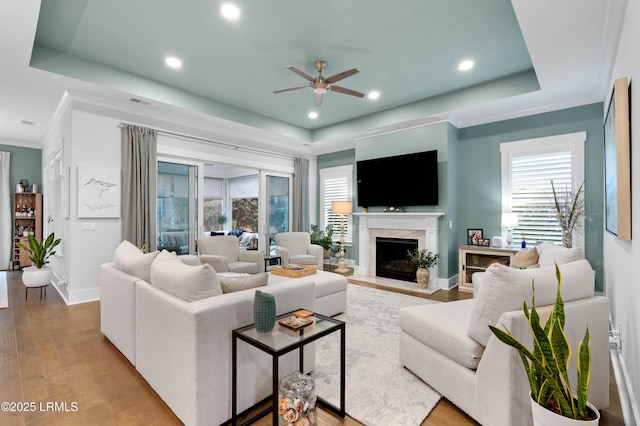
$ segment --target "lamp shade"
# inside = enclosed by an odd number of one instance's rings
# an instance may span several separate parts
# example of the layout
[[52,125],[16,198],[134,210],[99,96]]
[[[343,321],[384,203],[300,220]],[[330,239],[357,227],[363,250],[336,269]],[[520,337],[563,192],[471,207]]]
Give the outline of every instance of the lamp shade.
[[502,216],[501,227],[506,228],[512,228],[518,226],[519,222],[518,213],[506,212],[501,214],[503,215]]
[[353,203],[350,201],[332,201],[331,208],[331,212],[335,214],[351,214],[353,209]]

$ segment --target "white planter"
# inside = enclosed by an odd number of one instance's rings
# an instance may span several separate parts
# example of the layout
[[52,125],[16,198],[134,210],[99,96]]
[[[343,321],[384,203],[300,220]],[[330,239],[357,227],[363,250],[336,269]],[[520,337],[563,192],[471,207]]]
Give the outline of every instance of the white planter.
[[53,275],[53,271],[49,266],[45,266],[42,268],[38,268],[34,266],[23,268],[22,281],[26,287],[41,287],[46,285],[50,283]]
[[568,418],[555,413],[538,404],[532,397],[531,399],[533,422],[534,426],[596,426],[599,424],[600,414],[598,410],[591,404],[587,402],[588,407],[596,413],[597,417],[596,419],[588,421],[578,420]]

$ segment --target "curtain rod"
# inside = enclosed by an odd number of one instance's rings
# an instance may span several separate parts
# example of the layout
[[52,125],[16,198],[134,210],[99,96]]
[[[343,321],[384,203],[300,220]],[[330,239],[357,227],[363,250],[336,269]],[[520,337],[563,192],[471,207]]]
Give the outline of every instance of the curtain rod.
[[[237,151],[243,151],[272,156],[278,158],[294,159],[298,157],[288,154],[276,153],[265,150],[262,150],[257,148],[245,147],[211,139],[204,138],[193,136],[157,129],[153,129],[159,134],[181,138],[209,144],[214,144]],[[121,122],[117,127],[121,128],[126,125],[133,125],[133,124]]]

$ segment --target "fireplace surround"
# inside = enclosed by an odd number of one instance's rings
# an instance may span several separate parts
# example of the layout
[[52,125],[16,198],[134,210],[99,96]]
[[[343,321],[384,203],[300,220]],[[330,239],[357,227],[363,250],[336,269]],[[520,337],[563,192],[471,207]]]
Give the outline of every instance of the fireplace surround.
[[[380,237],[385,238],[414,239],[418,241],[418,248],[430,250],[434,253],[438,253],[438,240],[439,218],[445,214],[439,212],[427,213],[407,212],[389,213],[383,212],[377,213],[354,213],[359,219],[358,229],[359,235],[358,265],[355,272],[360,275],[376,277],[376,238]],[[438,277],[438,266],[431,270],[433,279]],[[443,283],[438,282],[438,287],[443,288],[448,287],[445,279]]]

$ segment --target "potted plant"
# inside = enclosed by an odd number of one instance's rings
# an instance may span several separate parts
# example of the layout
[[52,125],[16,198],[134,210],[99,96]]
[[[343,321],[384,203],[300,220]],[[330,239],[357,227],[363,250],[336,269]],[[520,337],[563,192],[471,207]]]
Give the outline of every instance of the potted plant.
[[332,237],[333,233],[333,225],[329,223],[326,227],[324,231],[320,229],[320,225],[311,225],[311,244],[321,245],[324,249],[324,257],[325,259],[330,257],[330,250],[332,249],[333,243]]
[[439,254],[433,254],[430,250],[414,248],[416,249],[407,251],[407,256],[412,264],[417,267],[416,274],[416,278],[419,286],[423,288],[427,288],[430,281],[430,274],[429,269],[438,264]]
[[35,287],[47,285],[51,281],[52,271],[47,265],[49,262],[49,257],[55,253],[54,248],[61,243],[61,239],[55,239],[55,234],[52,232],[48,237],[40,242],[34,236],[28,235],[29,248],[21,243],[17,243],[18,246],[29,253],[29,258],[32,262],[32,267],[23,268],[23,272],[22,279],[25,285],[29,287]]
[[227,216],[223,214],[218,214],[216,217],[216,221],[219,230],[223,230],[225,225],[227,221]]
[[501,341],[518,350],[528,377],[531,393],[534,424],[581,425],[598,425],[600,415],[596,408],[587,402],[591,368],[590,336],[588,326],[583,339],[578,343],[576,364],[577,372],[576,394],[572,391],[567,371],[572,351],[564,331],[564,305],[561,295],[561,273],[556,263],[556,275],[558,283],[556,299],[550,316],[545,324],[541,326],[539,316],[535,308],[535,293],[532,299],[530,312],[525,301],[523,305],[523,312],[529,323],[533,339],[533,351],[529,350],[509,332],[493,326],[489,326],[494,335]]

